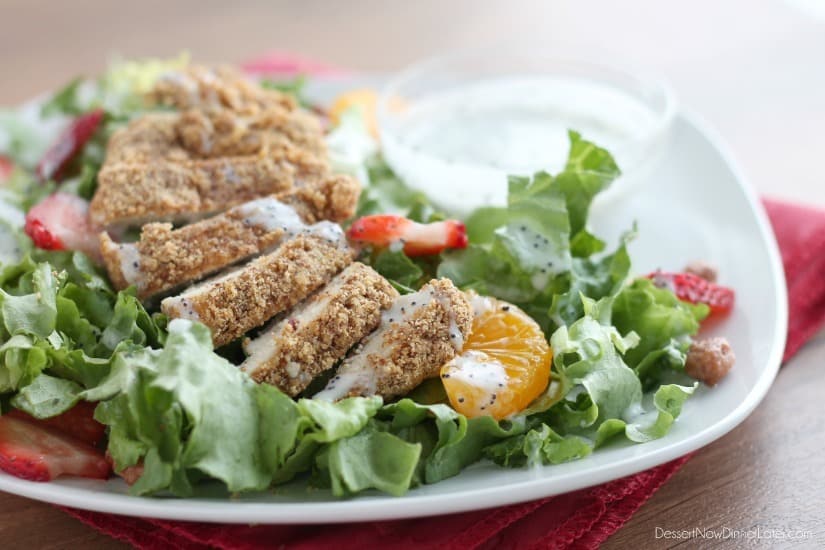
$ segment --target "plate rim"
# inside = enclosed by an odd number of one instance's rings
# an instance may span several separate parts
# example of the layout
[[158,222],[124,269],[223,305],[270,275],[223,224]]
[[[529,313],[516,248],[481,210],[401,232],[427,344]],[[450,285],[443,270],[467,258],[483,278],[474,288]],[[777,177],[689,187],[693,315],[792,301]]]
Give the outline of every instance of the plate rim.
[[579,490],[640,472],[676,459],[701,448],[722,437],[741,424],[762,401],[777,375],[785,348],[788,322],[787,288],[779,248],[765,210],[752,186],[722,138],[702,117],[691,111],[680,107],[675,116],[690,126],[719,154],[741,189],[758,225],[760,240],[766,245],[775,288],[776,331],[764,372],[742,402],[720,421],[669,446],[641,456],[628,457],[603,466],[584,482],[574,482],[568,490],[557,492],[548,489],[543,482],[553,478],[526,480],[508,483],[506,493],[495,487],[465,490],[451,494],[396,497],[401,506],[387,506],[390,497],[360,500],[357,506],[348,506],[349,500],[318,502],[233,502],[231,512],[226,511],[227,501],[210,501],[174,498],[138,497],[83,488],[22,480],[0,472],[0,491],[63,506],[118,515],[160,519],[239,524],[290,524],[341,523],[402,519],[487,509],[523,502]]

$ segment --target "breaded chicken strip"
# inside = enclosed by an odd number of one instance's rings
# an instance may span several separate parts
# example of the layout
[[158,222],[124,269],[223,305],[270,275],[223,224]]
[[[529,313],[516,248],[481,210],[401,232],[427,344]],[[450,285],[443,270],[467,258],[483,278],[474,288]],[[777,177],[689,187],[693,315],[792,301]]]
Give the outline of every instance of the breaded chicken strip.
[[303,110],[288,111],[281,107],[273,107],[255,114],[243,116],[225,109],[215,110],[191,109],[183,113],[162,112],[145,114],[114,133],[107,144],[106,165],[112,165],[120,163],[137,164],[163,161],[182,163],[212,158],[243,156],[269,156],[278,155],[293,149],[317,156],[319,162],[325,160],[327,152],[320,121],[315,115]]
[[282,317],[258,337],[244,341],[244,349],[248,356],[241,366],[254,380],[274,385],[291,396],[297,395],[307,387],[314,377],[329,369],[352,347],[378,326],[381,320],[381,311],[389,307],[399,294],[386,279],[364,264],[354,262],[325,286]]
[[224,107],[239,112],[252,112],[274,106],[279,106],[292,110],[299,108],[293,97],[276,90],[263,89],[259,84],[246,78],[234,68],[225,66],[215,68],[193,65],[182,70],[168,73],[161,77],[150,94],[150,99],[156,103],[181,109],[211,107]]
[[202,278],[230,265],[272,249],[283,240],[317,229],[312,224],[321,220],[342,221],[352,216],[358,198],[358,185],[354,180],[345,176],[326,179],[322,186],[294,190],[288,193],[261,198],[239,205],[219,215],[176,229],[170,223],[150,223],[142,227],[140,240],[134,243],[115,243],[106,232],[100,234],[100,248],[108,273],[115,287],[120,290],[135,284],[139,298],[147,298]]
[[327,155],[327,151],[319,118],[305,110],[288,110],[280,106],[274,106],[253,114],[242,115],[228,109],[189,109],[181,114],[175,125],[176,134],[180,143],[191,155],[204,158],[263,154],[290,145],[323,158]]
[[98,176],[98,188],[90,207],[90,217],[95,226],[113,226],[136,225],[149,221],[188,221],[264,195],[287,191],[294,186],[316,183],[329,173],[329,169],[321,126],[317,118],[303,110],[290,108],[273,99],[269,107],[244,115],[222,108],[215,110],[191,110],[186,113],[150,113],[135,120],[113,134],[108,143],[105,162]]
[[334,377],[323,391],[317,394],[315,398],[333,401],[350,396],[380,395],[387,399],[407,393],[426,379],[437,376],[442,365],[459,353],[472,328],[472,308],[465,295],[447,279],[438,279],[429,282],[417,292],[399,297],[389,310],[383,313],[380,326],[361,343],[345,360]]
[[320,119],[299,106],[293,97],[276,90],[265,89],[228,66],[215,69],[192,65],[184,70],[170,73],[159,79],[150,95],[151,99],[161,104],[175,107],[183,112],[176,125],[176,133],[184,147],[194,155],[204,157],[250,155],[265,151],[285,141],[303,150],[322,156],[327,155]]
[[168,163],[126,164],[104,165],[98,175],[98,188],[91,202],[89,212],[92,223],[99,227],[139,225],[151,221],[190,221],[266,195],[288,192],[296,187],[319,185],[327,176],[327,166],[312,156],[293,151],[288,154],[274,157],[231,157],[178,164]]
[[279,195],[279,200],[297,209],[306,222],[313,223],[324,220],[329,220],[339,223],[354,217],[360,195],[361,187],[357,181],[349,175],[339,174],[331,174],[325,176],[318,182],[310,186],[297,187],[291,192]]
[[324,229],[316,234],[303,234],[284,243],[273,252],[228,273],[202,283],[177,296],[164,299],[161,304],[162,311],[171,318],[183,318],[200,321],[211,329],[214,345],[218,347],[235,339],[251,329],[260,326],[276,315],[292,307],[329,281],[354,259],[354,252],[347,244],[340,226],[327,222],[320,222]]
[[191,160],[192,156],[179,142],[177,134],[177,123],[181,117],[178,113],[163,112],[159,113],[147,113],[131,121],[124,127],[114,132],[107,143],[105,160],[106,164],[110,166],[122,163],[133,164],[157,163],[162,160],[177,163],[184,163]]

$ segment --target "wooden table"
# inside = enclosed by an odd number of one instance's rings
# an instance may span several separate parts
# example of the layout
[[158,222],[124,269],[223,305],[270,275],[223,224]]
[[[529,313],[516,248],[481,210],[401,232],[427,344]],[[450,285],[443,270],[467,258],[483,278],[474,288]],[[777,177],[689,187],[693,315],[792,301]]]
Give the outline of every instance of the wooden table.
[[[561,55],[594,56],[663,75],[671,82],[684,105],[704,115],[723,134],[760,193],[825,205],[825,171],[820,160],[825,144],[821,128],[825,115],[825,23],[792,6],[806,1],[666,3],[644,0],[608,4],[592,0],[574,3],[509,1],[328,2],[318,0],[234,2],[205,1],[118,3],[95,0],[45,4],[22,0],[0,0],[0,66],[3,72],[0,105],[9,105],[58,85],[76,75],[99,72],[113,51],[126,56],[169,56],[187,48],[200,61],[239,61],[266,50],[287,50],[364,71],[393,71],[413,60],[451,48],[529,37]],[[609,548],[665,548],[685,541],[656,539],[656,530],[773,528],[812,530],[815,538],[798,544],[800,548],[825,545],[821,489],[825,486],[825,461],[822,457],[825,428],[821,418],[821,395],[825,387],[825,339],[819,337],[785,367],[765,400],[741,426],[701,451],[648,501],[605,545]],[[76,547],[113,548],[123,545],[91,530],[49,505],[0,493],[0,538],[4,546],[25,548]],[[741,540],[703,541],[707,545],[733,549],[745,545]]]

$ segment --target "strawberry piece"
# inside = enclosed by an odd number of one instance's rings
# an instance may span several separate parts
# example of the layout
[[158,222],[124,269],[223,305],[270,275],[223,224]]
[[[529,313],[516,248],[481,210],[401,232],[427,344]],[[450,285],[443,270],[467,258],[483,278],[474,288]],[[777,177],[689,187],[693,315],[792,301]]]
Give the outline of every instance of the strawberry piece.
[[93,257],[97,257],[99,253],[99,243],[97,233],[92,229],[88,220],[88,202],[77,196],[69,193],[57,192],[47,197],[30,209],[26,216],[26,220],[24,230],[37,247],[48,250],[79,250],[85,252]]
[[67,435],[95,447],[103,440],[106,426],[94,419],[95,404],[85,401],[81,401],[67,411],[55,417],[44,419],[36,419],[27,413],[17,409],[13,409],[6,414],[8,416],[44,426],[54,431]]
[[419,223],[397,215],[372,215],[360,218],[353,223],[346,234],[350,239],[357,242],[370,244],[381,247],[402,247],[405,254],[409,256],[416,256],[437,254],[447,249],[458,249],[465,248],[468,244],[468,239],[464,223],[456,220],[447,220],[425,224]]
[[4,183],[10,176],[14,169],[14,165],[10,158],[6,156],[0,154],[0,184]]
[[657,271],[646,276],[658,287],[670,289],[680,300],[692,303],[702,303],[709,306],[711,312],[707,319],[721,317],[727,315],[732,310],[735,299],[735,294],[733,289],[711,282],[691,273],[674,273]]
[[71,475],[96,479],[108,479],[111,469],[102,452],[82,442],[27,421],[5,415],[0,418],[0,469],[14,476],[33,481],[49,481],[63,475]]
[[72,159],[79,153],[94,134],[102,122],[104,115],[103,109],[96,109],[75,118],[46,152],[36,168],[36,172],[41,181],[54,180],[59,180],[64,170]]

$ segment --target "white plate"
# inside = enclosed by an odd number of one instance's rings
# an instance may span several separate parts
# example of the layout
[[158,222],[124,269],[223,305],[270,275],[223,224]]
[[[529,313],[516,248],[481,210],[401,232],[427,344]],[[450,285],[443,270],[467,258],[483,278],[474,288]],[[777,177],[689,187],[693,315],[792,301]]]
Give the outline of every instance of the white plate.
[[[581,489],[648,469],[700,448],[727,433],[745,419],[765,395],[778,369],[784,347],[787,321],[786,290],[779,252],[762,206],[718,139],[695,117],[683,113],[675,118],[672,138],[660,168],[652,175],[652,184],[644,195],[598,210],[593,222],[598,233],[614,238],[637,219],[641,237],[631,246],[635,270],[642,273],[660,266],[678,270],[690,259],[703,258],[718,264],[723,282],[737,289],[736,312],[716,331],[728,337],[737,353],[737,366],[720,385],[712,389],[701,387],[687,403],[668,436],[646,444],[615,444],[599,450],[588,458],[566,464],[530,469],[502,469],[488,463],[478,463],[449,480],[412,490],[400,499],[372,492],[349,500],[335,500],[327,491],[308,491],[298,483],[269,492],[230,498],[215,487],[204,487],[200,496],[189,499],[128,497],[123,481],[98,482],[79,479],[63,479],[49,483],[32,483],[0,473],[0,490],[47,502],[95,511],[147,517],[229,523],[323,523],[404,518],[467,511],[515,503]],[[327,96],[336,86],[324,86],[320,93]]]

